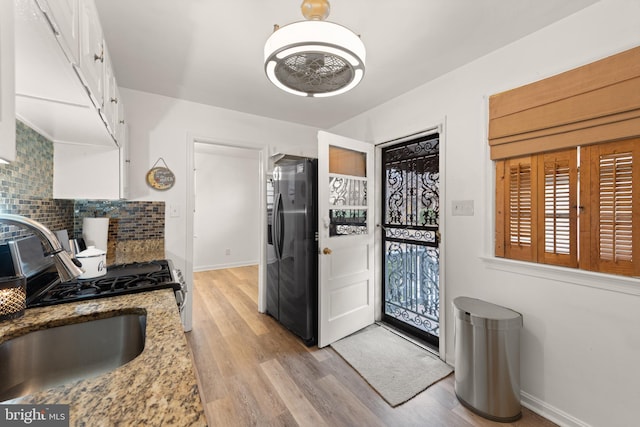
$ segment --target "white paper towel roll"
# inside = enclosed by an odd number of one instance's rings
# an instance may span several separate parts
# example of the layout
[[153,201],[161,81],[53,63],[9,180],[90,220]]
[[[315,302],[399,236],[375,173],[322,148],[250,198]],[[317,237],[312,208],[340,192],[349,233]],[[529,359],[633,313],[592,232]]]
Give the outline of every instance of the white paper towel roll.
[[109,218],[97,218],[89,217],[87,218],[83,218],[83,225],[82,234],[87,247],[89,246],[93,246],[106,252],[107,250],[108,229],[109,225]]

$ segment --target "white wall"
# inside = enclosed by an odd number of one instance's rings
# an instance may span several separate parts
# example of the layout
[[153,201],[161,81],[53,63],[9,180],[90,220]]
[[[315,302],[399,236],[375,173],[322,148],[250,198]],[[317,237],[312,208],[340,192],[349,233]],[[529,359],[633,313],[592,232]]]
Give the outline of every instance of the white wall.
[[[491,261],[493,216],[493,180],[487,145],[487,97],[492,94],[523,85],[640,45],[640,2],[636,0],[604,0],[584,10],[331,129],[332,132],[376,143],[386,141],[436,125],[446,119],[444,138],[446,195],[446,227],[442,235],[445,243],[446,301],[446,360],[454,363],[452,299],[462,295],[480,298],[512,308],[523,314],[521,382],[524,404],[566,425],[619,426],[637,425],[640,414],[640,311],[639,280],[617,280],[609,276],[568,272],[552,268],[532,269],[509,267]],[[475,216],[451,216],[451,200],[475,200]]]
[[260,222],[265,216],[260,207],[259,199],[260,195],[259,152],[255,150],[223,147],[205,143],[196,143],[195,152],[196,181],[194,223],[194,253],[193,270],[198,271],[258,264],[260,250]]
[[[126,120],[129,125],[130,157],[130,200],[165,201],[167,210],[165,217],[165,255],[184,273],[188,286],[192,287],[193,262],[186,255],[193,242],[192,235],[187,234],[187,216],[193,213],[186,211],[188,200],[194,194],[189,194],[187,180],[191,179],[192,173],[187,171],[187,167],[194,159],[187,159],[188,144],[192,144],[194,139],[213,141],[220,144],[258,148],[268,147],[268,153],[281,152],[315,157],[317,153],[316,129],[305,126],[252,115],[124,88],[120,88],[125,108]],[[174,187],[162,192],[151,189],[145,182],[145,174],[161,156],[176,176]],[[187,299],[187,311],[191,312],[192,300]],[[187,316],[186,328],[191,329],[191,319]],[[171,209],[178,211],[175,217],[168,214]]]

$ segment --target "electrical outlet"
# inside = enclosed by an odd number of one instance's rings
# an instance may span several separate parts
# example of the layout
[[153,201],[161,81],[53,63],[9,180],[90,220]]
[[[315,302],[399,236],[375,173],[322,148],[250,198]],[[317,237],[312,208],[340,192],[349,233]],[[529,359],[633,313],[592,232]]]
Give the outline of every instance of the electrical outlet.
[[228,247],[226,250],[225,248],[225,255],[227,255],[227,256],[231,255],[231,251]]
[[474,216],[474,200],[456,200],[452,202],[452,216]]

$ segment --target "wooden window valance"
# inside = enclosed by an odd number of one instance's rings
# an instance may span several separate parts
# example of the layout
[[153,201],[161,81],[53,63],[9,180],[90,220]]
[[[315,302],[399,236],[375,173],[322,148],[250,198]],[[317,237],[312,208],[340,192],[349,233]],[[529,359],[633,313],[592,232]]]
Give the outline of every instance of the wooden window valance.
[[489,102],[489,142],[492,159],[503,159],[579,146],[640,136],[640,46],[543,80],[491,96]]

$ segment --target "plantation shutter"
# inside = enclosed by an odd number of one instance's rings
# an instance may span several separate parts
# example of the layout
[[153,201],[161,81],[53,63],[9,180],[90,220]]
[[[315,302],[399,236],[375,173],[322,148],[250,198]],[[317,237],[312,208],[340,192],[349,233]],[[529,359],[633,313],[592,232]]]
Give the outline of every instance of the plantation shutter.
[[537,174],[535,157],[528,156],[504,161],[504,216],[502,222],[504,229],[504,256],[513,259],[535,261],[537,256],[535,249],[535,245],[537,238],[537,214],[534,197],[537,185],[536,178]]
[[539,171],[538,175],[540,180],[538,199],[538,223],[541,229],[537,245],[539,262],[572,267],[577,267],[577,150],[572,149],[542,155],[539,164]]
[[585,266],[594,271],[635,276],[640,276],[640,230],[634,230],[634,224],[640,224],[640,139],[635,139],[582,148],[581,152],[582,168],[588,168],[589,186],[583,184],[580,197],[589,201],[581,226],[587,228],[589,240],[585,241],[582,252],[585,258]]

